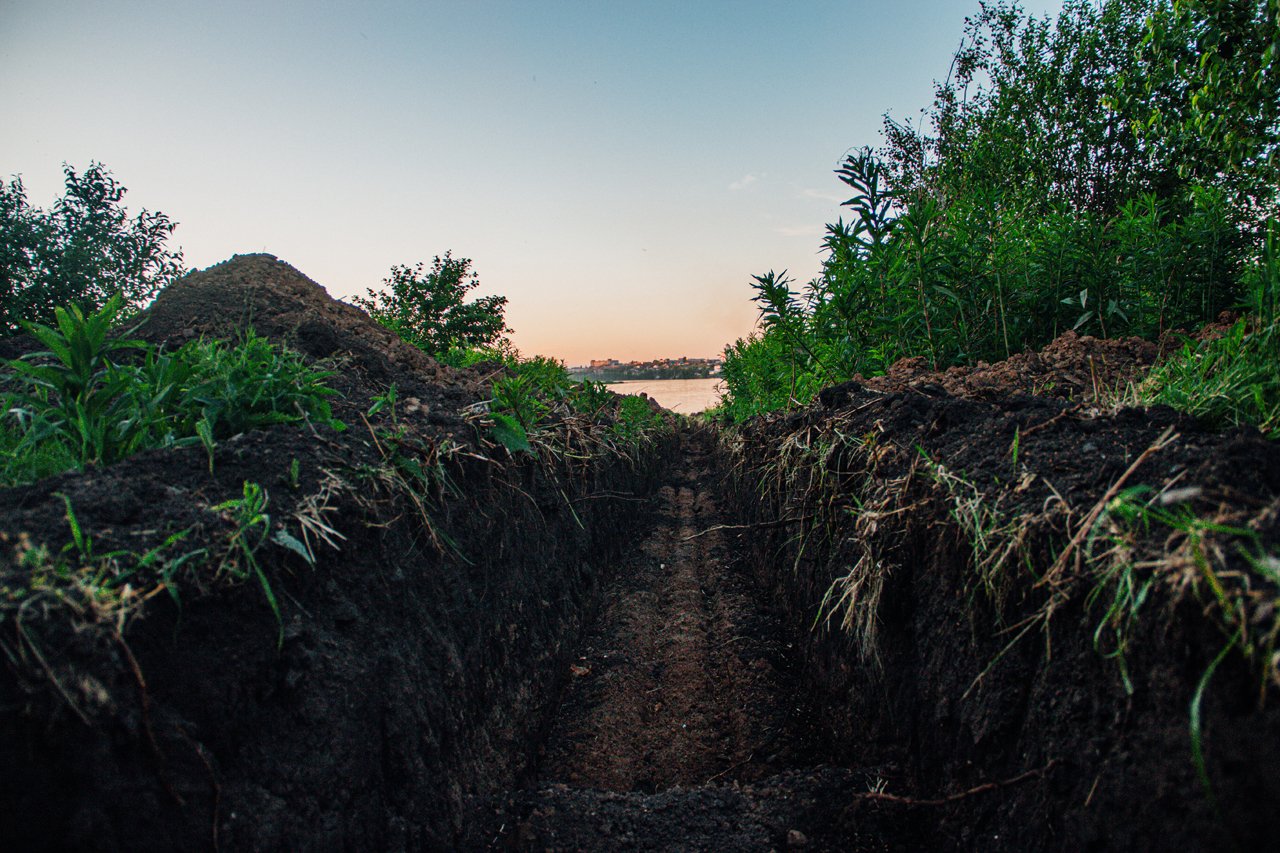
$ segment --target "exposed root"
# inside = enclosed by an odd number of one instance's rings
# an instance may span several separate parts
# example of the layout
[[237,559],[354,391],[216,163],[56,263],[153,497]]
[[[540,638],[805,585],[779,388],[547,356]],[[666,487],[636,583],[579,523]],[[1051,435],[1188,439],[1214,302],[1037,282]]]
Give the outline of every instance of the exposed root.
[[1052,759],[1044,766],[1001,781],[984,783],[960,792],[940,798],[917,798],[893,794],[881,791],[871,791],[854,795],[854,801],[877,801],[912,806],[927,806],[931,807],[944,806],[958,802],[973,796],[1001,789],[1043,776],[1060,763],[1058,759]]

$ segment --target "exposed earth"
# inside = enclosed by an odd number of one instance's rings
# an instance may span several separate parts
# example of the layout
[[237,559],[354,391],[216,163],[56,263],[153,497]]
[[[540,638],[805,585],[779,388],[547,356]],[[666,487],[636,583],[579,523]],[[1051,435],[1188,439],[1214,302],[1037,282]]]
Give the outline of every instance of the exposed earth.
[[[284,263],[257,254],[193,274],[161,295],[139,333],[160,344],[255,329],[335,368],[335,413],[349,429],[285,427],[223,441],[212,463],[201,448],[149,451],[112,466],[1,490],[0,849],[1052,850],[1266,849],[1280,792],[1280,712],[1276,711],[1277,555],[1280,551],[1280,450],[1250,429],[1213,433],[1171,410],[1128,410],[1110,401],[1161,355],[1155,344],[1065,336],[1042,352],[941,374],[908,360],[881,377],[827,388],[810,407],[728,429],[677,421],[667,437],[621,453],[606,412],[596,422],[560,412],[528,453],[512,453],[493,439],[487,406],[493,370],[452,371],[406,345]],[[110,602],[84,597],[92,561],[47,573],[47,586],[19,595],[40,553],[70,553],[70,507],[97,555],[155,553]],[[270,528],[257,557],[281,604],[278,621],[253,579],[232,578],[236,525],[227,507],[249,481],[269,491]],[[1183,527],[1127,521],[1118,500],[1176,515]],[[391,411],[372,406],[394,383],[400,397]]]
[[624,558],[604,596],[604,609],[570,667],[570,682],[541,755],[539,770],[532,788],[479,804],[466,838],[468,846],[569,850],[610,848],[649,849],[762,850],[812,844],[835,849],[883,849],[884,838],[861,839],[833,817],[875,778],[873,772],[819,767],[823,750],[798,680],[797,657],[776,612],[766,606],[731,545],[738,538],[716,503],[715,435],[705,430],[686,434],[672,470],[656,497],[660,508],[654,529]]

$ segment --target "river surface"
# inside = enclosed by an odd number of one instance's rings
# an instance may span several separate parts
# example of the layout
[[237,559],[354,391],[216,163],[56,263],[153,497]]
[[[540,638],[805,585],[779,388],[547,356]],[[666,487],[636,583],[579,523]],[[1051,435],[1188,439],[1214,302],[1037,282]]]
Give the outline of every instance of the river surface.
[[642,392],[647,394],[663,406],[681,414],[691,414],[702,411],[718,403],[724,387],[722,381],[717,378],[653,380],[634,380],[607,384],[608,389],[620,394],[638,394]]

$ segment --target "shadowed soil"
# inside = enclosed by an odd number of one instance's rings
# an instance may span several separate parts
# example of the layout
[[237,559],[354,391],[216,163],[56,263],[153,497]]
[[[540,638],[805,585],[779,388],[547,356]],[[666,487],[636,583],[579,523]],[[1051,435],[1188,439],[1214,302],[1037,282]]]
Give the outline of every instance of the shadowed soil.
[[[211,461],[196,447],[148,451],[119,463],[0,492],[0,849],[438,850],[990,850],[1269,849],[1280,788],[1280,713],[1273,659],[1279,623],[1273,569],[1280,549],[1280,447],[1246,428],[1217,434],[1170,410],[1114,409],[1101,391],[1136,379],[1159,351],[1151,344],[1065,336],[1041,353],[939,374],[906,359],[885,377],[826,388],[811,406],[721,431],[686,423],[632,455],[597,452],[614,441],[608,425],[565,417],[539,434],[544,455],[506,452],[488,430],[489,373],[442,368],[272,257],[244,256],[187,278],[158,298],[139,334],[173,346],[201,334],[237,336],[250,326],[333,369],[334,409],[347,431],[290,427],[226,438]],[[237,522],[226,509],[254,481],[272,498],[257,561],[281,605],[278,618],[252,576],[233,578]],[[1155,525],[1128,528],[1106,514],[1121,489],[1142,485],[1192,522],[1196,537]],[[99,558],[139,561],[118,595],[86,599],[96,560],[59,565],[48,556],[74,553],[71,508]],[[1124,576],[1146,589],[1123,622],[1104,612]],[[394,383],[401,403],[374,416],[370,405]],[[1203,745],[1203,768],[1191,761],[1191,708]],[[1247,634],[1252,657],[1218,652]]]
[[619,846],[640,849],[764,850],[788,846],[824,849],[879,849],[886,833],[869,821],[861,834],[848,824],[849,795],[875,785],[875,772],[815,767],[822,750],[809,723],[813,716],[798,688],[793,648],[776,613],[765,602],[728,545],[742,528],[727,523],[718,506],[711,432],[685,433],[679,461],[657,495],[658,523],[619,565],[615,582],[605,590],[603,610],[569,669],[569,684],[547,740],[533,788],[481,803],[467,841],[471,847],[514,846],[521,849],[590,850]]
[[546,748],[541,777],[545,780],[616,791],[656,791],[678,785],[686,787],[720,779],[757,779],[773,768],[790,764],[807,745],[795,727],[802,715],[801,701],[787,668],[791,661],[774,618],[762,608],[724,543],[723,518],[708,487],[707,451],[694,438],[685,439],[684,459],[671,482],[659,491],[659,524],[623,567],[598,624],[570,671],[571,685]]

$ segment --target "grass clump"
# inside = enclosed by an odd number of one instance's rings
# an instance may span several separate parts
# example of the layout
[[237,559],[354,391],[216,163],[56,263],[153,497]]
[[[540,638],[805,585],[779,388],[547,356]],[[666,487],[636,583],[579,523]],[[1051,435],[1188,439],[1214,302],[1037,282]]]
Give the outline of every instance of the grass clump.
[[1221,337],[1201,342],[1187,342],[1179,353],[1153,369],[1138,392],[1139,402],[1146,405],[1165,404],[1187,412],[1216,427],[1252,424],[1273,438],[1280,434],[1280,263],[1280,224],[1270,223],[1261,258],[1248,272],[1249,285],[1248,314],[1228,328]]
[[[257,579],[279,627],[278,643],[283,641],[283,623],[277,598],[255,554],[271,533],[271,519],[267,511],[269,500],[268,492],[256,482],[244,481],[241,497],[228,500],[212,507],[212,511],[223,513],[233,526],[227,552],[222,561],[220,571],[227,571],[233,578],[246,579],[251,575]],[[297,540],[293,539],[291,548],[306,559],[308,553],[297,545]],[[281,529],[280,534],[289,535]]]
[[[1088,562],[1095,585],[1088,595],[1089,606],[1101,606],[1104,612],[1094,634],[1095,647],[1107,657],[1116,660],[1127,691],[1134,690],[1126,657],[1143,607],[1154,587],[1162,585],[1175,594],[1190,592],[1245,658],[1259,667],[1262,684],[1280,685],[1280,661],[1275,652],[1280,633],[1280,561],[1268,551],[1258,530],[1264,517],[1218,506],[1211,511],[1200,487],[1157,490],[1147,484],[1125,489],[1109,502],[1091,537]],[[1098,541],[1107,544],[1101,551],[1095,546]]]
[[0,470],[0,481],[9,486],[65,471],[112,463],[144,449],[202,444],[213,459],[215,442],[245,431],[277,424],[313,421],[343,428],[333,416],[328,400],[335,392],[323,383],[332,373],[309,367],[300,356],[250,332],[238,343],[196,340],[170,353],[142,341],[111,334],[123,306],[115,296],[100,311],[87,314],[74,306],[55,310],[55,325],[27,324],[27,329],[46,349],[6,363],[9,374],[3,395],[4,421],[0,426],[0,449],[6,451]]

